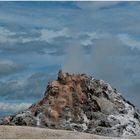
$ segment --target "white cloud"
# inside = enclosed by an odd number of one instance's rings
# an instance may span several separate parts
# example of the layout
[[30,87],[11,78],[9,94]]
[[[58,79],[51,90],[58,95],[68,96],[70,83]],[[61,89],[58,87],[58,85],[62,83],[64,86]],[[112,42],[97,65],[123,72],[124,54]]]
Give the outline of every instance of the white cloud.
[[40,37],[33,37],[21,38],[21,41],[24,43],[34,41],[45,41],[49,43],[52,43],[53,42],[55,38],[60,37],[70,37],[71,36],[69,30],[66,28],[64,28],[60,30],[57,30],[43,29],[37,31],[40,32],[41,36],[40,34]]
[[16,35],[16,33],[15,32],[11,32],[8,30],[2,27],[0,27],[0,34],[2,34],[4,36],[9,36]]
[[[24,34],[20,32],[13,32],[5,28],[1,27],[0,28],[0,43],[8,43],[13,44],[19,42],[23,43],[27,43],[33,41],[45,41],[50,43],[54,41],[55,38],[60,37],[70,37],[69,30],[66,28],[64,28],[60,30],[55,30],[43,29],[36,31],[41,34],[40,37],[35,37],[25,36],[21,36],[21,34]],[[20,35],[18,35],[19,33]]]
[[35,73],[30,75],[30,73],[28,76],[28,73],[26,73],[21,75],[17,75],[17,78],[13,77],[15,78],[4,79],[0,81],[0,91],[3,91],[1,92],[0,93],[0,98],[6,97],[5,98],[5,99],[19,100],[31,100],[33,101],[40,98],[43,94],[41,93],[44,93],[45,88],[48,81],[48,80],[52,80],[53,75],[54,77],[53,73],[48,75],[44,73]]
[[10,103],[0,102],[0,110],[2,111],[13,112],[17,112],[28,108],[31,104],[32,103]]
[[116,1],[109,1],[111,2],[103,1],[97,1],[99,2],[93,1],[95,2],[91,1],[89,2],[77,2],[77,4],[80,8],[88,10],[96,10],[103,7],[108,7],[113,6],[120,3],[122,2]]
[[135,48],[139,50],[140,50],[140,41],[138,41],[132,38],[130,35],[126,34],[119,34],[118,37],[120,41],[121,41],[126,45],[130,47],[132,48],[130,49],[135,49]]
[[16,35],[16,33],[14,32],[12,32],[2,27],[0,27],[0,43],[15,43],[17,40],[13,38],[10,37]]
[[9,60],[0,60],[0,65],[3,65],[14,66],[16,65],[13,61]]
[[[86,46],[88,45],[92,45],[94,39],[97,39],[102,38],[108,35],[107,33],[102,33],[93,31],[91,32],[76,32],[75,30],[71,30],[68,28],[64,28],[59,30],[47,29],[35,30],[32,32],[38,33],[41,35],[38,37],[34,36],[30,36],[26,35],[28,33],[16,32],[12,32],[9,30],[2,27],[0,27],[0,43],[9,43],[13,44],[18,42],[25,43],[37,41],[44,41],[49,43],[53,43],[53,40],[54,42],[56,38],[61,37],[68,37],[79,40],[81,44]],[[86,38],[81,38],[81,36],[85,36],[83,35],[89,36]],[[22,36],[23,35],[25,36]]]
[[0,76],[6,75],[17,72],[18,71],[23,69],[23,66],[19,64],[17,64],[11,60],[0,60]]
[[92,45],[93,44],[93,40],[96,39],[100,39],[105,38],[109,36],[109,33],[105,33],[95,32],[81,32],[83,33],[79,33],[79,37],[81,34],[86,35],[89,37],[85,39],[83,39],[81,40],[81,44],[87,46],[88,45]]
[[52,30],[42,29],[41,31],[41,35],[40,40],[47,41],[48,42],[52,42],[55,38],[60,37],[69,37],[69,32],[67,28],[62,28],[64,29],[56,31]]
[[20,42],[24,42],[22,43],[27,42],[31,41],[30,40],[30,38],[33,39],[30,37],[26,36],[28,37],[23,37],[20,35],[24,35],[27,33],[23,32],[17,32],[11,31],[3,27],[0,27],[0,44],[3,43],[16,44],[14,43]]

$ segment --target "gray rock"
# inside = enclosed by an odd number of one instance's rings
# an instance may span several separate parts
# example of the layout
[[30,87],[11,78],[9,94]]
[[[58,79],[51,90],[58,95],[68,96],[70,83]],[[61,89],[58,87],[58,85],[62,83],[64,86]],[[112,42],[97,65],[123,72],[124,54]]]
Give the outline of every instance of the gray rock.
[[106,136],[117,137],[123,137],[123,138],[136,135],[140,135],[140,113],[136,110],[135,106],[128,101],[124,99],[120,93],[102,80],[97,80],[91,77],[89,77],[84,74],[70,74],[60,71],[57,80],[49,83],[46,90],[43,98],[38,102],[34,104],[27,110],[10,117],[0,120],[0,125],[4,124],[7,125],[21,125],[41,127],[45,128],[62,129],[77,131]]

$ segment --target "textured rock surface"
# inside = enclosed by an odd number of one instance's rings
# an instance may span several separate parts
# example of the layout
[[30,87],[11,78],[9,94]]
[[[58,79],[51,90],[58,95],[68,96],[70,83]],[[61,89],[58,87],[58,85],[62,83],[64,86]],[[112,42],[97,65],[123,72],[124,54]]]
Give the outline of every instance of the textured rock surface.
[[33,105],[23,112],[15,114],[15,115],[7,117],[0,121],[0,124],[9,125],[18,125],[31,126],[44,127],[56,129],[61,129],[77,131],[84,132],[106,136],[117,137],[124,137],[135,136],[140,134],[140,114],[130,102],[126,101],[116,89],[114,89],[108,84],[101,80],[97,80],[92,77],[88,76],[84,74],[74,74],[64,73],[60,70],[58,74],[58,79],[55,81],[49,82],[44,95],[43,99]]

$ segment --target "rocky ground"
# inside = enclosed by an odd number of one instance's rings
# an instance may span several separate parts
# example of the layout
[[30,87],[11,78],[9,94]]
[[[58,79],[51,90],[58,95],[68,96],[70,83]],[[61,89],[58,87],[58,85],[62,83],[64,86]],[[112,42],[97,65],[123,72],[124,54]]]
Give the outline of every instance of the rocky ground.
[[76,131],[105,136],[112,137],[116,137],[127,138],[132,136],[136,136],[140,135],[140,114],[133,104],[123,98],[121,94],[115,89],[111,87],[108,83],[106,83],[102,80],[97,80],[92,77],[88,76],[84,74],[73,74],[65,73],[60,70],[58,74],[58,79],[54,81],[48,83],[43,99],[38,102],[34,104],[26,110],[17,114],[5,117],[6,118],[1,119],[0,124],[3,125],[12,125],[29,126],[45,128],[60,129]]

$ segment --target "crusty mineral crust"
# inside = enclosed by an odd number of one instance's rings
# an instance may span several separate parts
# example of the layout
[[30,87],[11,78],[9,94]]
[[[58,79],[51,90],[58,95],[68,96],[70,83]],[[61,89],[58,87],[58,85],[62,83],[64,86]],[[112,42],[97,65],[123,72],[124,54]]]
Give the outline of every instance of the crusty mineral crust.
[[125,137],[134,136],[140,134],[140,114],[131,103],[124,99],[118,91],[110,86],[110,85],[102,80],[97,80],[92,77],[88,76],[85,74],[74,74],[64,73],[61,69],[58,73],[58,77],[57,80],[48,83],[43,99],[42,99],[28,108],[28,109],[15,115],[4,118],[0,123],[6,125],[21,125],[30,126],[45,127],[50,128],[70,130],[84,132],[88,133],[114,137]]
[[82,85],[83,84],[88,80],[88,77],[85,75],[77,74],[73,74],[71,75],[67,73],[63,73],[61,69],[58,74],[58,79],[55,81],[49,82],[43,99],[37,103],[31,106],[30,109],[33,113],[34,112],[41,106],[45,104],[49,104],[49,110],[48,114],[53,120],[54,121],[58,121],[61,115],[62,116],[63,114],[63,109],[66,107],[71,107],[71,108],[75,107],[76,104],[83,104],[87,101],[87,97],[83,90]]

